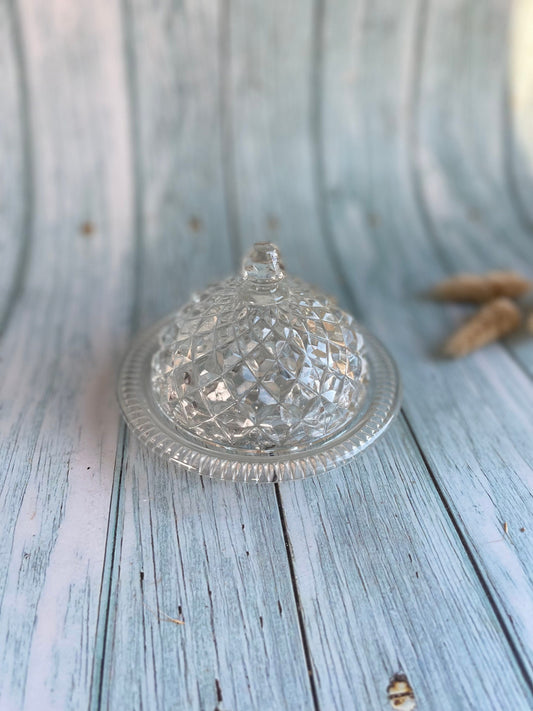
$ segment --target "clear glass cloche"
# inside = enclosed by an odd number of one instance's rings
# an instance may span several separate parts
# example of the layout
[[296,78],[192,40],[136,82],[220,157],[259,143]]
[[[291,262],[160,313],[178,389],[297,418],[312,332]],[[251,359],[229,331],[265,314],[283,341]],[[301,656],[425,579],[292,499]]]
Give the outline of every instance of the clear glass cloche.
[[364,329],[332,299],[305,282],[286,274],[278,248],[270,243],[256,243],[244,260],[240,274],[211,286],[140,337],[127,355],[119,379],[119,398],[126,421],[143,442],[168,460],[213,478],[237,481],[272,482],[300,478],[329,470],[359,452],[376,439],[394,417],[399,403],[399,380],[395,364],[379,341]]

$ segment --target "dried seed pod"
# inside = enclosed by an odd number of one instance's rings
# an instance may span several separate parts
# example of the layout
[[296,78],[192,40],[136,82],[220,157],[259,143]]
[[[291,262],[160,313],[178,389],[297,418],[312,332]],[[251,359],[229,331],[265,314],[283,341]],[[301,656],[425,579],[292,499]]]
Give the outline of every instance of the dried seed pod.
[[507,298],[501,297],[490,302],[482,307],[477,313],[455,332],[445,345],[444,354],[450,357],[459,357],[464,356],[479,348],[508,334],[517,329],[521,322],[521,313],[516,304]]
[[483,303],[502,296],[516,298],[524,294],[532,288],[533,284],[516,272],[510,271],[492,271],[483,275],[461,274],[440,282],[431,292],[432,296],[437,299],[450,301]]

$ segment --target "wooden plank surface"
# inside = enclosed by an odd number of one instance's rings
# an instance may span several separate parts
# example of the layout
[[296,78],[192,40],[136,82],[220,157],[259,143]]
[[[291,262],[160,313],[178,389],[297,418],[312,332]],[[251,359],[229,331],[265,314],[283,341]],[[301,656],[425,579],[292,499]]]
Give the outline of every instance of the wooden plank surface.
[[81,2],[69,10],[63,2],[2,4],[3,51],[7,65],[1,84],[17,93],[2,106],[1,132],[12,156],[13,173],[3,176],[11,221],[3,238],[14,274],[1,306],[6,317],[1,347],[1,408],[2,534],[0,541],[2,614],[0,618],[0,708],[7,709],[84,708],[90,692],[107,525],[119,419],[114,394],[115,369],[129,332],[132,294],[130,168],[127,113],[119,18],[116,4]]
[[530,118],[533,110],[533,78],[532,45],[533,7],[529,0],[515,0],[512,4],[510,16],[503,19],[508,28],[508,35],[506,47],[507,55],[506,59],[507,73],[505,78],[506,92],[504,107],[505,133],[505,170],[507,185],[515,210],[526,228],[533,229],[533,208],[530,197],[533,180],[533,135]]
[[[0,83],[0,103],[2,107],[3,118],[0,133],[0,152],[2,156],[0,163],[0,183],[2,190],[0,197],[0,252],[2,256],[0,263],[0,333],[4,332],[18,297],[26,268],[31,227],[30,220],[33,197],[30,159],[29,112],[25,70],[23,63],[20,30],[17,16],[5,3],[0,8],[0,27],[1,37],[0,62],[4,79]],[[16,241],[12,240],[13,233],[20,236]]]
[[[428,145],[410,144],[415,157],[403,153],[408,137],[389,132],[386,122],[374,124],[373,133],[360,131],[353,136],[353,153],[373,145],[374,162],[384,161],[377,176],[355,170],[346,159],[347,142],[339,143],[330,123],[325,125],[325,153],[330,180],[337,184],[338,171],[342,169],[342,182],[356,185],[356,190],[392,207],[379,211],[379,221],[368,241],[369,261],[379,262],[382,268],[353,280],[355,295],[368,321],[390,343],[401,365],[405,384],[405,411],[458,525],[462,527],[487,583],[492,586],[495,600],[509,633],[525,653],[528,665],[532,664],[531,547],[519,528],[531,529],[531,380],[500,345],[458,363],[438,362],[433,354],[443,339],[464,317],[464,311],[427,304],[416,298],[445,270],[497,268],[505,258],[510,266],[523,267],[524,257],[531,249],[530,237],[511,221],[507,233],[488,219],[484,229],[472,228],[463,196],[485,193],[482,216],[496,200],[487,166],[476,165],[474,151],[462,159],[468,170],[468,177],[452,171],[450,160],[422,181],[426,190],[439,184],[438,199],[421,207],[416,189],[418,165],[428,158]],[[421,124],[437,103],[430,80],[442,65],[443,42],[454,47],[454,58],[461,52],[445,31],[464,33],[465,22],[454,12],[449,18],[440,5],[428,10],[425,47],[437,57],[423,55],[421,85],[428,93],[417,102]],[[355,229],[353,201],[341,191],[329,200],[331,220],[342,259],[347,259],[350,250],[345,236]],[[373,83],[373,94],[367,94],[365,109],[394,103],[410,112],[409,94],[395,98],[386,92],[400,92],[394,82]],[[477,87],[474,77],[494,50],[494,38],[485,32],[489,48],[474,58],[463,58],[461,81]],[[501,5],[495,4],[492,17],[477,18],[478,26],[498,28],[502,58],[506,29],[501,27]],[[460,90],[453,81],[449,68],[449,91],[443,81],[435,80],[439,97],[448,97],[455,107]],[[452,138],[447,153],[437,142],[434,128],[432,147],[446,157],[458,150]],[[473,146],[475,132],[484,132],[481,114],[470,128]],[[504,193],[498,200],[499,220],[507,214]],[[456,126],[460,120],[446,122],[433,115],[432,125]],[[324,100],[328,112],[335,109],[334,91]],[[503,522],[511,524],[512,537],[502,538]],[[358,91],[353,91],[354,111],[362,110]],[[471,113],[478,103],[467,93]],[[456,197],[455,203],[443,188],[445,184]],[[494,82],[494,89],[501,99],[501,84]],[[486,145],[493,145],[496,137],[487,135]],[[472,44],[464,39],[464,52],[469,52]],[[424,215],[439,227],[433,231]],[[463,138],[462,153],[466,153],[468,140]],[[467,16],[473,8],[458,7]],[[442,142],[447,135],[445,129],[438,134]],[[521,257],[515,252],[521,238]],[[335,111],[329,120],[339,122]],[[484,80],[486,91],[493,86]],[[482,114],[487,116],[487,99]]]
[[[166,466],[128,441],[118,508],[109,620],[106,629],[101,690],[92,700],[106,708],[210,709],[265,708],[311,709],[313,703],[275,491],[274,487],[223,486]],[[225,49],[225,7],[194,1],[176,11],[170,2],[156,9],[138,1],[127,6],[124,18],[129,62],[135,69],[130,78],[137,151],[137,194],[140,258],[138,310],[140,323],[146,325],[184,302],[191,292],[234,268],[225,187],[226,168],[222,144],[226,127],[220,96],[227,72]]]
[[[353,298],[353,284],[380,308],[392,307],[365,271],[372,269],[373,222],[378,220],[380,194],[358,194],[357,189],[369,165],[375,165],[376,183],[383,179],[378,161],[388,167],[394,154],[377,145],[352,145],[354,116],[363,116],[372,91],[379,95],[370,106],[373,121],[382,110],[389,141],[395,140],[389,117],[395,116],[403,131],[401,112],[408,92],[412,91],[414,55],[420,30],[417,5],[359,7],[325,6],[315,12],[271,6],[271,12],[263,12],[261,27],[250,44],[245,28],[258,25],[247,3],[235,4],[232,28],[234,64],[232,105],[234,126],[238,126],[240,139],[235,145],[236,195],[247,195],[238,204],[243,236],[262,228],[266,237],[275,215],[276,236],[288,265],[339,295],[352,310],[359,305]],[[414,454],[417,448],[406,429],[399,443],[396,432],[379,445],[385,473],[374,500],[369,492],[348,504],[350,491],[379,476],[376,462],[366,470],[357,467],[339,474],[335,483],[304,482],[301,487],[280,487],[319,702],[325,708],[349,708],[350,699],[360,698],[361,708],[380,708],[390,675],[405,670],[416,688],[423,707],[438,708],[474,703],[491,708],[502,686],[486,672],[490,668],[475,649],[463,646],[465,639],[477,640],[476,628],[492,624],[479,621],[485,617],[499,625],[470,559],[465,558],[457,583],[439,573],[439,566],[453,570],[458,564],[447,556],[445,540],[458,537],[452,521],[446,520],[447,533],[432,544],[427,531],[434,530],[441,504],[437,494],[430,505],[426,486],[429,476],[423,461]],[[433,616],[435,627],[427,637],[403,626],[406,621],[425,618],[403,607],[423,594],[420,579],[405,580],[405,562],[409,561],[409,550],[399,555],[399,548],[408,535],[422,537],[430,551],[434,544],[440,555],[427,552],[427,575],[435,577],[429,588],[458,585],[457,590],[445,592]],[[348,201],[355,221],[341,232],[351,248],[343,254],[344,268],[339,276],[332,242],[337,236],[334,210],[330,213],[329,195],[335,209],[339,194]],[[467,592],[460,599],[469,610],[462,624],[473,625],[471,633],[458,637],[448,621],[458,617],[445,601],[456,600],[460,589]],[[336,147],[351,172],[330,187],[323,183],[327,157],[337,158]],[[383,511],[397,510],[404,531],[391,532],[389,516],[382,537],[379,524]],[[383,252],[378,263],[389,266],[391,279],[402,279],[402,260],[392,266]],[[395,589],[382,582],[389,574],[391,580],[401,579],[405,598],[399,601]],[[399,471],[408,479],[411,491],[408,503],[405,499],[405,486],[386,473]],[[291,69],[308,63],[307,82],[296,82]],[[530,696],[511,698],[496,703],[529,707]],[[463,679],[443,671],[446,664],[456,669],[458,657],[465,672]],[[386,81],[377,60],[396,69]],[[385,340],[394,343],[395,330],[391,324],[388,330],[380,329]],[[376,567],[376,548],[388,559],[381,570]],[[335,137],[331,150],[323,149],[322,134]],[[353,530],[348,522],[357,521],[358,512],[367,522]],[[362,97],[358,110],[349,110],[352,96]],[[338,623],[335,608],[341,609],[350,622]],[[379,323],[366,318],[372,311],[369,307],[360,314],[376,329]],[[400,208],[391,196],[386,196],[391,213]],[[429,504],[426,512],[416,509],[416,498]],[[438,658],[441,672],[427,673]],[[262,87],[256,94],[242,89],[249,86]],[[439,650],[430,649],[430,641],[439,639]],[[402,461],[399,452],[408,449],[411,454]],[[368,143],[371,118],[363,133]],[[407,365],[415,373],[419,359]],[[388,490],[393,507],[382,498]],[[396,323],[404,322],[397,306]],[[273,36],[278,51],[270,51]],[[365,502],[364,511],[357,510],[360,500]],[[428,396],[419,396],[425,408]],[[447,662],[445,649],[453,650]],[[295,43],[293,28],[299,28]],[[422,555],[422,544],[414,546]],[[500,655],[496,648],[488,656]]]
[[[444,336],[464,317],[460,311],[427,304],[417,297],[446,270],[497,268],[505,257],[519,267],[530,250],[531,241],[527,233],[477,230],[477,246],[472,233],[467,204],[462,203],[462,219],[455,213],[452,227],[447,220],[450,203],[440,190],[437,202],[420,204],[417,186],[419,166],[427,165],[429,147],[414,143],[411,122],[422,122],[439,100],[457,102],[461,92],[456,82],[478,87],[475,80],[494,48],[494,35],[475,33],[477,56],[465,59],[445,31],[460,33],[465,53],[472,47],[461,13],[471,16],[476,8],[457,3],[455,9],[439,4],[429,7],[421,29],[420,56],[412,59],[424,97],[416,87],[403,86],[393,75],[388,83],[370,72],[364,80],[367,90],[354,86],[351,112],[346,112],[345,93],[333,66],[325,83],[323,140],[326,171],[325,194],[330,222],[342,265],[348,264],[353,248],[348,235],[355,235],[365,251],[366,261],[351,281],[357,302],[369,323],[389,343],[400,363],[405,385],[405,411],[439,487],[486,584],[509,637],[519,646],[528,667],[532,660],[531,601],[531,549],[526,536],[531,527],[531,380],[500,345],[460,362],[439,362],[434,353]],[[424,188],[450,186],[459,201],[471,190],[480,194],[493,189],[486,167],[475,164],[473,154],[462,159],[469,170],[467,178],[445,173],[457,148],[450,139],[447,152],[436,141],[445,142],[450,125],[468,126],[465,115],[454,124],[447,115],[433,118],[433,149],[439,148],[448,162],[420,180]],[[501,29],[503,5],[496,3],[477,19],[476,27],[497,28],[499,40],[497,59],[505,50],[505,27]],[[371,116],[381,110],[383,119],[367,127],[355,128],[345,117],[367,111]],[[374,170],[364,172],[349,158],[367,150]],[[372,206],[372,230],[362,228],[361,203]],[[443,67],[443,55],[450,47],[463,72],[458,74],[458,65]],[[363,66],[376,67],[375,46],[369,43]],[[490,123],[479,115],[471,124],[471,137]],[[494,209],[500,220],[506,215],[504,194]],[[448,71],[449,91],[440,79],[431,85],[432,76]],[[465,113],[474,111],[477,96],[465,91],[468,102]],[[442,236],[429,228],[428,216],[444,231]],[[502,536],[504,521],[511,525],[511,536]],[[388,57],[388,65],[399,66],[400,57]],[[520,239],[521,262],[513,253]],[[488,45],[485,52],[478,49],[485,36]],[[501,98],[501,85],[494,81],[494,89]],[[478,82],[488,93],[493,84]],[[488,193],[484,207],[497,197]],[[482,143],[493,146],[494,134]],[[515,221],[509,224],[508,231],[519,229]],[[480,113],[487,117],[487,98]],[[461,145],[463,155],[467,150],[467,137]],[[389,24],[389,37],[395,27]]]
[[[533,89],[527,25],[533,20],[528,0],[476,2],[469,0],[287,4],[220,0],[65,4],[20,1],[0,6],[1,49],[0,206],[2,357],[0,458],[2,475],[0,559],[7,574],[0,584],[0,709],[58,709],[386,709],[389,678],[406,672],[421,709],[531,709],[533,633],[531,562],[533,345],[516,338],[455,364],[440,361],[434,351],[466,311],[425,302],[418,294],[437,279],[456,270],[513,266],[527,271],[532,249],[530,193],[533,135],[528,115]],[[227,486],[167,467],[132,442],[119,418],[113,392],[116,365],[130,334],[181,304],[192,291],[233,270],[247,245],[263,238],[279,242],[290,269],[335,294],[388,344],[399,362],[405,385],[404,411],[397,425],[376,448],[329,476],[273,487]]]

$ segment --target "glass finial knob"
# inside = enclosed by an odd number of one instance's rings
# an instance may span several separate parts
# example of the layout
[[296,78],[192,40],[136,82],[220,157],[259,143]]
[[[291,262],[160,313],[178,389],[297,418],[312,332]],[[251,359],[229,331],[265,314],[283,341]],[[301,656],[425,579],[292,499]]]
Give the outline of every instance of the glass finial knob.
[[265,283],[277,282],[285,276],[280,254],[277,246],[269,242],[257,242],[245,257],[242,264],[242,275],[244,279],[248,279],[254,282]]

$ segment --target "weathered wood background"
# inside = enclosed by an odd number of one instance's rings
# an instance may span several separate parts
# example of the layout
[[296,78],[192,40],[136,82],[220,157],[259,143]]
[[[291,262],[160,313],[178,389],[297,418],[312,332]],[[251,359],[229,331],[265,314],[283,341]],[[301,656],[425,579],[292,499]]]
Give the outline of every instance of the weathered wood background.
[[[0,710],[84,709],[246,711],[388,709],[388,681],[395,673],[407,673],[419,710],[530,711],[533,699],[533,339],[515,337],[457,363],[436,359],[435,348],[464,316],[464,309],[431,304],[417,296],[437,279],[456,271],[511,267],[533,276],[533,9],[532,0],[156,0],[1,0],[0,7],[0,273],[1,364]],[[277,241],[291,270],[331,292],[384,340],[399,362],[405,388],[403,413],[387,437],[348,466],[314,480],[274,486],[226,485],[168,468],[131,441],[120,419],[113,389],[118,365],[133,332],[184,303],[190,292],[233,270],[247,245],[262,238]]]

